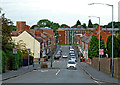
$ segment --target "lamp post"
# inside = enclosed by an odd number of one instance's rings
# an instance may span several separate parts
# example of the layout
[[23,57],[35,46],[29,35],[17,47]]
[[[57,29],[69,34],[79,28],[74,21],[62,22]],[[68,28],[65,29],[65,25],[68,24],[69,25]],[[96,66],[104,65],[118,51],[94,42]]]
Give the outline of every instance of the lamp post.
[[35,30],[39,28],[34,28],[34,36],[33,47],[33,66],[34,68],[34,63],[35,51],[35,36],[36,38],[35,34]]
[[113,12],[113,5],[101,3],[91,3],[87,5],[92,5],[96,4],[105,5],[112,7],[112,78],[113,76],[113,15],[114,17]]
[[[87,16],[90,17],[95,17],[99,19],[99,52],[100,50],[100,17],[94,16]],[[100,70],[100,52],[99,54],[99,72]]]

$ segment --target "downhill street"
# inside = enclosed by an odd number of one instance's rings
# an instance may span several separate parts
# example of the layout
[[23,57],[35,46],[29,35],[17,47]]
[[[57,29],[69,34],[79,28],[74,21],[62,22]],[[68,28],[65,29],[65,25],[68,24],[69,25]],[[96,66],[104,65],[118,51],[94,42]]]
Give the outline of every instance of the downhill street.
[[[3,81],[3,83],[96,83],[96,81],[92,80],[89,76],[88,74],[87,74],[81,69],[79,64],[80,64],[78,60],[77,64],[77,68],[76,70],[72,69],[68,69],[66,68],[67,66],[67,62],[69,58],[69,57],[68,55],[68,58],[65,59],[61,57],[59,60],[55,60],[53,61],[53,65],[54,69],[45,69],[41,68],[43,69],[40,68],[36,70],[34,70],[31,72],[29,72],[23,75],[13,78]],[[61,49],[63,51],[62,54],[68,53],[67,54],[69,55],[69,46],[62,46]],[[51,60],[47,61],[47,62],[50,67],[50,61]]]

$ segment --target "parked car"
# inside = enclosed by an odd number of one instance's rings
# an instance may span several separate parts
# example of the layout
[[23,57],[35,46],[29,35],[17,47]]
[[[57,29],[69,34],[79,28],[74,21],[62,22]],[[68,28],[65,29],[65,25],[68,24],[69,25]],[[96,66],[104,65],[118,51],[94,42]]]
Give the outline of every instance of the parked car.
[[48,56],[43,56],[43,59],[44,57],[47,62],[48,60]]
[[74,53],[70,53],[70,56],[75,56],[75,54]]
[[77,60],[75,56],[71,56],[70,59],[71,60],[77,62]]
[[69,53],[76,53],[74,51],[70,51]]
[[63,58],[67,58],[69,56],[67,54],[63,54],[62,56]]
[[54,59],[58,59],[62,56],[60,54],[56,54],[54,57]]
[[72,68],[76,69],[76,62],[72,60],[69,60],[67,63],[67,70],[68,68]]
[[72,48],[70,48],[70,51],[74,51],[74,49]]

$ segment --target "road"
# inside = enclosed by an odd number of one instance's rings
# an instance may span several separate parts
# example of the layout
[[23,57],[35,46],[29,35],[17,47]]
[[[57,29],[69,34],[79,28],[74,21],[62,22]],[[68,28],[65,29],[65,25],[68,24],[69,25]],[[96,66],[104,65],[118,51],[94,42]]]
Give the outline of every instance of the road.
[[[93,80],[88,76],[90,75],[88,75],[82,70],[78,64],[80,62],[77,62],[77,68],[76,70],[70,69],[66,69],[68,58],[65,59],[61,58],[59,60],[55,60],[53,61],[53,65],[54,69],[43,69],[33,70],[33,71],[17,77],[13,78],[12,78],[8,80],[3,81],[3,83],[95,83],[97,82]],[[67,46],[62,46],[61,48],[63,52],[64,55],[66,53],[69,54],[69,47]],[[49,60],[48,62],[50,63]]]

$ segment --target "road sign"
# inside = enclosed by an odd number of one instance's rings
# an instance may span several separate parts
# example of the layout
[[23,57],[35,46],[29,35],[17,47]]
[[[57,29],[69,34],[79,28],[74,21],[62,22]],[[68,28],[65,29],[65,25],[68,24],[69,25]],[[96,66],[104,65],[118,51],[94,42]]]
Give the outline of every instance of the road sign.
[[17,54],[17,48],[13,48],[13,54]]
[[104,55],[104,49],[100,49],[99,52],[100,55]]

